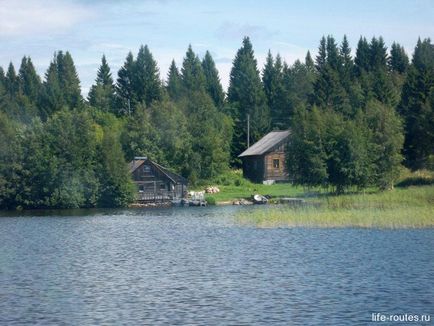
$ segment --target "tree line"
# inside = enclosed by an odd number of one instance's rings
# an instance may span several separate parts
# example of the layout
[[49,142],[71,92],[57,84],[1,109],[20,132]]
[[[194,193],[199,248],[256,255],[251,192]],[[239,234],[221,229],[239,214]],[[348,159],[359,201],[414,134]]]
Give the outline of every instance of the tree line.
[[413,170],[432,166],[434,137],[434,47],[429,39],[418,40],[411,63],[402,46],[394,42],[389,52],[382,38],[360,39],[353,58],[346,36],[339,46],[332,36],[322,37],[315,61],[307,52],[304,62],[298,60],[290,66],[278,54],[274,56],[269,51],[264,68],[259,70],[250,39],[245,37],[233,61],[227,95],[223,90],[215,63],[209,51],[201,60],[190,45],[179,68],[173,60],[166,79],[162,81],[157,62],[147,46],[141,46],[137,54],[129,53],[117,75],[113,76],[106,57],[102,57],[95,82],[86,98],[82,98],[79,78],[71,54],[61,51],[55,53],[43,79],[37,73],[30,57],[25,56],[17,72],[11,62],[6,71],[0,68],[0,208],[124,206],[133,199],[134,192],[126,163],[136,156],[147,156],[183,175],[193,183],[213,178],[228,168],[241,166],[237,157],[247,146],[247,117],[250,117],[250,143],[255,142],[268,131],[291,129],[287,163],[294,183],[309,186],[333,187],[339,192],[350,186],[365,187],[375,185],[385,189],[392,186],[402,161]]

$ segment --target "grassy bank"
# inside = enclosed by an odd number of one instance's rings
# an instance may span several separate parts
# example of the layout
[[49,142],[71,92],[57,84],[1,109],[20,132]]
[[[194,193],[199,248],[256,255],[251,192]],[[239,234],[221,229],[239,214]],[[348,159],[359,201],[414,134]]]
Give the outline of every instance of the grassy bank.
[[[220,193],[210,194],[206,194],[207,200],[211,199],[212,202],[218,203],[231,201],[239,199],[248,199],[252,197],[252,195],[257,194],[268,195],[272,197],[296,197],[305,195],[305,190],[301,187],[297,187],[290,184],[284,183],[270,185],[256,184],[249,181],[243,178],[241,170],[233,170],[235,171],[230,171],[207,183],[207,185],[216,185],[220,189]],[[201,188],[197,190],[203,189]]]
[[397,228],[413,228],[434,227],[434,186],[414,186],[406,188],[398,188],[391,191],[367,194],[331,196],[324,196],[307,200],[313,204],[311,206],[295,208],[294,207],[276,206],[263,209],[240,213],[237,217],[240,223],[265,227],[294,227],[298,226],[309,227],[332,227]]

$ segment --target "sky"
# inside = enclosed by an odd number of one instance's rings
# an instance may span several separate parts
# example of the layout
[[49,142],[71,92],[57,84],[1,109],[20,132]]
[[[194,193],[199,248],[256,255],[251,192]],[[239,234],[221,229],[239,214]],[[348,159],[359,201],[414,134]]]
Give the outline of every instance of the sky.
[[201,58],[208,49],[215,60],[223,86],[227,89],[232,61],[245,35],[249,36],[253,44],[259,68],[262,69],[268,50],[275,54],[279,53],[290,65],[297,59],[303,60],[308,50],[315,56],[320,38],[324,35],[332,35],[340,42],[346,33],[353,51],[361,35],[371,38],[382,35],[389,48],[394,40],[402,45],[410,56],[419,37],[434,39],[434,0],[372,0],[356,1],[334,0],[325,1],[317,0],[294,1],[288,0],[247,1],[223,0],[216,1],[182,0],[87,0],[0,0],[0,64],[5,70],[11,60],[18,71],[21,57],[30,55],[39,73],[43,76],[56,50],[69,51],[72,55],[81,81],[82,91],[85,96],[95,79],[101,56],[105,53],[115,78],[129,51],[136,55],[140,45],[148,45],[158,63],[162,80],[166,79],[168,68],[174,58],[179,68],[189,44]]

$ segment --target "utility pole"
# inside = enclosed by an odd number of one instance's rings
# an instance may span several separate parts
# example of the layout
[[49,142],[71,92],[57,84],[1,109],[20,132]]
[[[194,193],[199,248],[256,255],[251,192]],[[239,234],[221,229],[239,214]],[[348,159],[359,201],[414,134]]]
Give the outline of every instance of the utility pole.
[[251,147],[250,146],[250,114],[247,114],[247,148]]

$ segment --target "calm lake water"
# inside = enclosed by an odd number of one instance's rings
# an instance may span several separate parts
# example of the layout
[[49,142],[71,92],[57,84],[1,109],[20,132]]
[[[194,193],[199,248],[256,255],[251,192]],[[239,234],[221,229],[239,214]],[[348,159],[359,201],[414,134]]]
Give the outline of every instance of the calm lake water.
[[391,314],[430,314],[434,318],[434,229],[409,230],[284,228],[264,229],[238,224],[234,216],[237,211],[254,207],[209,207],[148,210],[63,211],[51,212],[1,213],[0,220],[0,325],[31,324],[49,325],[134,324],[267,325],[271,324],[294,325],[351,325],[368,323],[373,312]]

